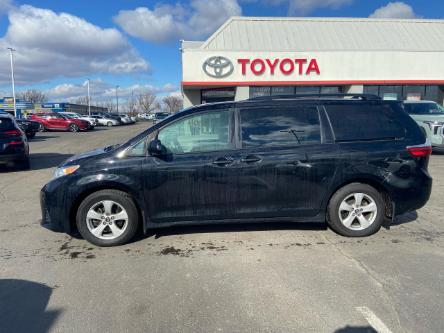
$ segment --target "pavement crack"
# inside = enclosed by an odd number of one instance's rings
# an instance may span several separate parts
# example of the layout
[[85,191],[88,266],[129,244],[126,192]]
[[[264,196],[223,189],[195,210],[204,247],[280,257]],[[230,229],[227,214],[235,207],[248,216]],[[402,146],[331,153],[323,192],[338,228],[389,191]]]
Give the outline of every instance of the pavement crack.
[[323,235],[324,239],[338,251],[339,253],[352,262],[359,268],[365,272],[376,284],[381,290],[383,294],[387,300],[389,305],[396,317],[396,322],[397,320],[398,325],[402,332],[406,332],[401,323],[400,317],[395,305],[390,295],[384,287],[384,285],[373,271],[368,267],[360,260],[356,258],[349,254],[337,244],[333,242],[327,237]]

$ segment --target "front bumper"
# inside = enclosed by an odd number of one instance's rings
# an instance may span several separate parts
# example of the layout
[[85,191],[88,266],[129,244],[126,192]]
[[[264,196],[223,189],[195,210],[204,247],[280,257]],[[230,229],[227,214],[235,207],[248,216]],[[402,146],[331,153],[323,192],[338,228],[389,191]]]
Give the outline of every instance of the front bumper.
[[70,212],[71,205],[68,203],[72,202],[69,195],[60,193],[60,189],[57,185],[53,185],[58,181],[51,181],[42,188],[40,192],[41,220],[41,225],[46,228],[56,232],[71,233]]

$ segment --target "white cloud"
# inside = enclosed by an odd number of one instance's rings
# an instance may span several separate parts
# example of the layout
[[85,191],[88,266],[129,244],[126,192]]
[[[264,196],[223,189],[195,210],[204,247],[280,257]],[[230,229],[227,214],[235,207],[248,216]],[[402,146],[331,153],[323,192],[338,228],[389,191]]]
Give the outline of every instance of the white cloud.
[[174,6],[170,5],[157,5],[153,10],[146,7],[140,7],[133,10],[122,10],[114,17],[114,21],[126,32],[130,35],[136,37],[149,41],[159,43],[182,39],[192,40],[204,38],[215,31],[219,27],[231,16],[236,16],[241,15],[241,8],[236,0],[192,0],[189,5],[183,5],[177,2]]
[[[350,4],[354,1],[352,0],[290,0],[289,11],[289,15],[306,15],[315,10],[319,8],[326,8],[337,9]],[[273,0],[271,1],[277,1]]]
[[385,6],[381,7],[375,10],[369,17],[372,18],[389,18],[410,19],[419,17],[414,13],[414,11],[412,7],[403,2],[390,2]]
[[[28,84],[46,81],[58,77],[71,77],[94,73],[112,73],[116,74],[146,71],[150,68],[148,63],[142,58],[124,36],[115,28],[104,29],[92,24],[81,18],[65,13],[56,13],[50,10],[37,8],[27,5],[11,8],[8,15],[10,23],[6,35],[0,39],[0,50],[10,46],[16,48],[15,59],[15,73],[18,84]],[[0,56],[0,68],[9,68],[9,58],[6,52]],[[9,71],[1,71],[0,76],[0,83],[9,82]]]
[[[86,81],[80,84],[76,84],[68,83],[60,84],[43,92],[47,95],[49,100],[54,101],[75,101],[78,97],[83,97],[87,95]],[[134,84],[129,86],[119,87],[118,90],[119,99],[125,100],[133,94],[136,98],[140,93],[148,91],[160,95],[172,93],[177,91],[178,87],[169,83],[162,86],[157,86],[146,84]],[[90,81],[90,93],[93,104],[97,102],[102,102],[114,99],[116,91],[115,89],[115,85],[104,81],[100,79]]]

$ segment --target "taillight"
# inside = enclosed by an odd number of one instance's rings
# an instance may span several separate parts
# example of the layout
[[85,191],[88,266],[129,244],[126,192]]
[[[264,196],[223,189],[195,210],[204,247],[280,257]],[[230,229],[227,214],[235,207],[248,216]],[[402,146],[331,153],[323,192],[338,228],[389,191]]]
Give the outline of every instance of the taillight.
[[428,141],[424,144],[420,145],[410,146],[406,147],[407,151],[409,152],[412,157],[425,157],[431,155],[432,151],[432,148],[429,142]]
[[4,132],[5,135],[14,136],[21,136],[21,134],[22,134],[20,130],[14,129],[12,130],[8,130]]

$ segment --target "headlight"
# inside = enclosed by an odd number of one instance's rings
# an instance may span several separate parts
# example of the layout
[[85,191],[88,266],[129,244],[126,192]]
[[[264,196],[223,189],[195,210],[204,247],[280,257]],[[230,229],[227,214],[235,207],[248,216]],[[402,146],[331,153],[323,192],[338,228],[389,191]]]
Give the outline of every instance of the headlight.
[[54,173],[54,178],[57,178],[74,173],[80,166],[78,165],[71,165],[73,166],[61,167],[57,168]]

